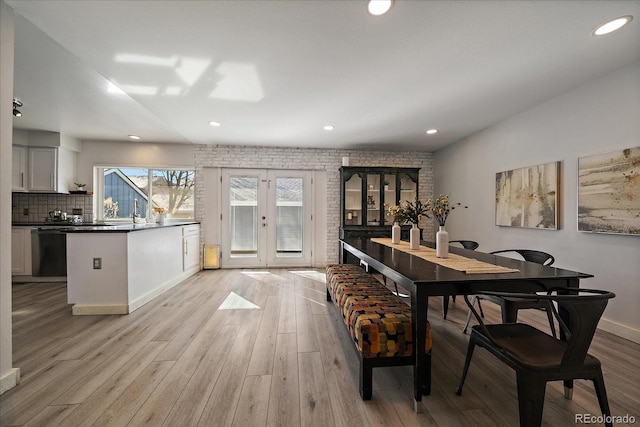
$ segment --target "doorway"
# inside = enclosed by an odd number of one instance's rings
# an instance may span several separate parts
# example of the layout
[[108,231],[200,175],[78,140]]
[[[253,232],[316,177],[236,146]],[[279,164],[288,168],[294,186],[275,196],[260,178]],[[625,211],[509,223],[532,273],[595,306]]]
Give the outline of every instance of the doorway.
[[312,172],[306,171],[258,169],[223,169],[221,177],[221,237],[223,248],[229,248],[222,253],[222,266],[242,268],[293,267],[311,266],[312,262],[312,224],[313,218],[312,199]]

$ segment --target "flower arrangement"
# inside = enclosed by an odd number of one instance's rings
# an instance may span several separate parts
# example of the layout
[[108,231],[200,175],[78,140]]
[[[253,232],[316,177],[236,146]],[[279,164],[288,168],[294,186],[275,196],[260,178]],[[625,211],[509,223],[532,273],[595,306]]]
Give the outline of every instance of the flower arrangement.
[[441,194],[435,200],[428,199],[426,203],[426,207],[427,211],[431,212],[436,220],[437,220],[440,226],[444,226],[447,218],[450,212],[451,211],[458,207],[468,208],[468,206],[464,206],[460,203],[455,203],[451,204],[449,201],[449,194]]
[[416,198],[415,202],[403,201],[399,205],[389,206],[387,209],[388,214],[393,217],[394,222],[398,222],[400,224],[407,222],[414,224],[418,224],[423,217],[429,217],[428,212],[427,205],[423,204],[420,200]]

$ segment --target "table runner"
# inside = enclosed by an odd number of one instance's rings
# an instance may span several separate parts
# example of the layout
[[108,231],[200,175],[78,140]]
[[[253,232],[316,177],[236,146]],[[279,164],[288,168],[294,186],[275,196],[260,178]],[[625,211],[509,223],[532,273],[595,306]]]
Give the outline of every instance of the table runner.
[[412,254],[433,263],[469,274],[481,274],[504,273],[516,272],[520,270],[496,265],[465,257],[455,254],[449,253],[448,258],[437,258],[435,249],[420,245],[419,249],[411,250],[409,242],[403,241],[397,244],[391,243],[391,238],[371,238],[371,241],[394,248],[400,251]]

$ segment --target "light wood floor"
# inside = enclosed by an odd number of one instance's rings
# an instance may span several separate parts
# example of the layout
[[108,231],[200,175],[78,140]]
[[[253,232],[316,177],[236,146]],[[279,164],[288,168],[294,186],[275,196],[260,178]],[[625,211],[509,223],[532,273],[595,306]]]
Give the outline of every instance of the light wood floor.
[[[295,273],[281,268],[267,271],[205,270],[127,316],[70,316],[65,283],[34,283],[13,285],[13,325],[14,367],[20,367],[22,383],[0,397],[0,426],[207,426],[224,425],[251,426],[373,426],[518,426],[515,375],[480,348],[475,354],[462,397],[454,395],[464,359],[467,337],[460,332],[467,310],[461,298],[451,305],[447,321],[441,318],[441,298],[430,300],[429,315],[434,335],[433,394],[424,398],[424,413],[413,413],[411,367],[374,369],[373,400],[362,402],[357,391],[357,361],[344,326],[334,306],[326,304],[323,273]],[[598,330],[590,352],[601,359],[611,408],[614,415],[632,414],[640,423],[640,346]],[[577,381],[573,401],[563,399],[561,383],[548,384],[543,426],[575,426],[574,413],[600,415],[592,383]],[[521,315],[521,320],[544,326],[545,316],[536,313]],[[498,321],[498,313],[489,302],[484,306],[488,319]]]

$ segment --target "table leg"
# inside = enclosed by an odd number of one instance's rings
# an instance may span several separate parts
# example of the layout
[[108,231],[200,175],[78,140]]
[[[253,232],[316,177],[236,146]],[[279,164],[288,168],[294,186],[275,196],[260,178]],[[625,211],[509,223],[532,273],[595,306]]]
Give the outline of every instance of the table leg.
[[414,353],[415,357],[414,366],[414,409],[419,413],[422,409],[421,402],[422,396],[430,394],[431,380],[430,355],[425,354],[428,297],[417,289],[412,294],[411,302],[412,306],[413,330],[415,334],[415,349]]
[[[564,380],[563,383],[564,383],[565,397],[569,399],[573,396],[573,380]],[[560,317],[570,330],[571,327],[570,322],[570,318],[568,312],[560,305],[558,312]],[[574,278],[572,279],[568,279],[567,284],[568,288],[579,288],[579,279]],[[559,328],[560,336],[560,340],[566,341],[567,339],[562,327]]]

